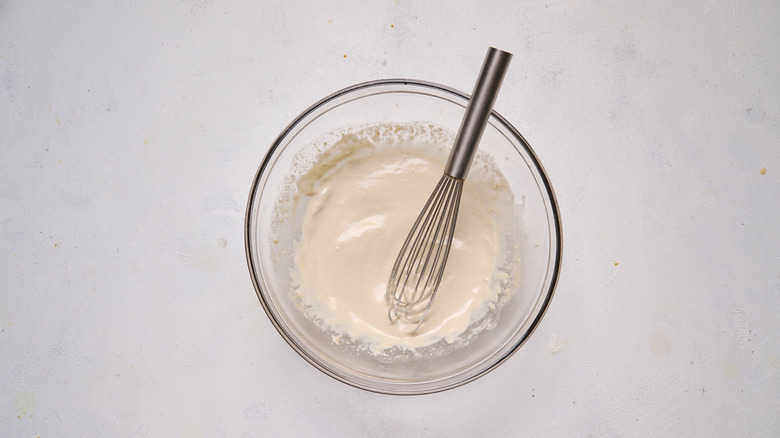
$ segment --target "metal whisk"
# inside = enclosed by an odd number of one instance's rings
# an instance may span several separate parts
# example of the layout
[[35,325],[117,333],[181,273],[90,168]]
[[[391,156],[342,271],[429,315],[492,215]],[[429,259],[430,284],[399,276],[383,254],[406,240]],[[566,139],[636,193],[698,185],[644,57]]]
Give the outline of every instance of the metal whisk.
[[511,54],[491,47],[488,51],[479,76],[459,129],[442,177],[416,220],[401,249],[393,267],[387,286],[385,297],[389,305],[388,319],[411,325],[416,324],[415,331],[419,328],[429,311],[442,279],[453,238],[460,202],[463,184],[485,128],[502,81],[512,56]]

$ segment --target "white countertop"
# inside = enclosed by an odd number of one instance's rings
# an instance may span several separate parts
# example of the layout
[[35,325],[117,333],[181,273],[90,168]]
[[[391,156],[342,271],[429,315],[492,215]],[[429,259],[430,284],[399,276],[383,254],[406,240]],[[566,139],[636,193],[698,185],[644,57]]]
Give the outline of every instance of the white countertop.
[[[777,1],[547,2],[252,2],[205,0],[166,2],[144,0],[128,2],[0,2],[0,436],[203,436],[777,436],[780,431],[780,5]],[[291,119],[313,102],[352,83],[394,76],[439,82],[469,92],[489,44],[516,54],[495,107],[527,137],[547,170],[557,194],[563,220],[564,256],[561,280],[548,314],[532,337],[510,360],[488,375],[461,388],[430,396],[396,397],[363,392],[329,378],[300,358],[275,331],[258,302],[246,266],[242,235],[244,210],[252,178],[267,148]]]

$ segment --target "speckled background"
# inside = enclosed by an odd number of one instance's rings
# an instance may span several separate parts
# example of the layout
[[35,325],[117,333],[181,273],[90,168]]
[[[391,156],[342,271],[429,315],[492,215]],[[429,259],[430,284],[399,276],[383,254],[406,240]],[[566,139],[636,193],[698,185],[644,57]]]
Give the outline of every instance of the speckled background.
[[[29,2],[0,0],[0,435],[11,437],[90,436],[210,437],[275,436],[777,436],[780,432],[780,3],[775,1],[347,2],[135,1]],[[547,169],[559,199],[564,229],[564,264],[558,291],[540,328],[514,357],[483,379],[443,394],[406,398],[377,395],[346,386],[315,370],[284,343],[261,310],[246,269],[242,233],[244,208],[252,178],[268,146],[292,118],[316,100],[355,82],[390,77],[421,78],[469,91],[488,44],[516,54],[495,107],[526,136]]]

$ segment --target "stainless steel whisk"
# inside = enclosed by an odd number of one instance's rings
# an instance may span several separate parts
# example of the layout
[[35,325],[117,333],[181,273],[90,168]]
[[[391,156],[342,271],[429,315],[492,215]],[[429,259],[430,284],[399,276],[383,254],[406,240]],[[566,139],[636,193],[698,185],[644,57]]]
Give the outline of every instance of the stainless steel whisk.
[[412,325],[416,323],[415,331],[419,328],[429,311],[442,279],[453,238],[464,181],[474,157],[511,58],[511,54],[491,47],[488,51],[479,76],[456,137],[442,177],[417,218],[401,249],[390,274],[385,297],[389,305],[388,318],[393,322]]

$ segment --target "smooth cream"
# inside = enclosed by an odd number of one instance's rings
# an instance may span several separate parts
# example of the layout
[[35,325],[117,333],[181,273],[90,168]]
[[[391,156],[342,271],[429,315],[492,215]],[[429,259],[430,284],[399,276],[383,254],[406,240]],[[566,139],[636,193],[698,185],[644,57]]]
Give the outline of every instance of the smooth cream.
[[387,280],[398,252],[411,226],[442,174],[445,163],[405,147],[377,148],[369,139],[346,135],[298,181],[299,200],[305,207],[300,238],[296,243],[295,258],[301,283],[297,292],[313,316],[334,333],[334,341],[345,335],[377,352],[394,347],[413,349],[430,345],[442,340],[453,342],[473,323],[484,315],[498,300],[499,290],[494,280],[499,249],[496,227],[491,216],[467,180],[465,185],[452,247],[443,279],[430,312],[419,329],[412,335],[410,329],[390,322],[385,294]]

